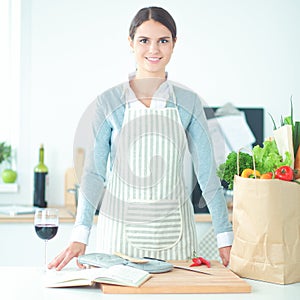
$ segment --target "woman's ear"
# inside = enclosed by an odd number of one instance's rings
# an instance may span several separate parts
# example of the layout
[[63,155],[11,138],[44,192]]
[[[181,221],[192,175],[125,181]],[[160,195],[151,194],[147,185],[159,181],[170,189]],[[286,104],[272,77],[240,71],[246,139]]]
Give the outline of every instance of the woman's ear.
[[133,51],[133,41],[130,36],[128,36],[129,46],[130,46],[132,51]]
[[173,49],[174,49],[177,39],[177,37],[173,39]]

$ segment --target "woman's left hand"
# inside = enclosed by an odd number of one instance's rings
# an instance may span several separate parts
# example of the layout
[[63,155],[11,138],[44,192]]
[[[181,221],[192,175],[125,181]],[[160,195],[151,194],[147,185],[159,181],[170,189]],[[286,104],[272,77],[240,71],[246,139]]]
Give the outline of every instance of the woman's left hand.
[[222,260],[223,265],[226,267],[227,267],[229,263],[230,257],[231,246],[229,246],[225,247],[219,248],[219,254]]

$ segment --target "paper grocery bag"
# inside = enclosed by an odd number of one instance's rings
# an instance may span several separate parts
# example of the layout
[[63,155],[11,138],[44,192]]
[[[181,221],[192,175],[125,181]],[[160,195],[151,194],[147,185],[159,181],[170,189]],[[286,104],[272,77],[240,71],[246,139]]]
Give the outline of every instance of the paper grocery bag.
[[230,261],[230,266],[231,270],[241,277],[281,284],[286,284],[300,282],[300,185],[294,182],[283,181],[276,179],[269,180],[244,178],[236,175],[234,179],[233,202],[233,220],[234,241],[232,247]]

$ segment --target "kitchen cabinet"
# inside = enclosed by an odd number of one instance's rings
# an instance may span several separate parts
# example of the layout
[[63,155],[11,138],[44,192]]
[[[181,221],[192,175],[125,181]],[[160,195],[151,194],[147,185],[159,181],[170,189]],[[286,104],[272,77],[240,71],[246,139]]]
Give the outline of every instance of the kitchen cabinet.
[[[1,241],[0,254],[0,266],[40,266],[44,264],[44,241],[36,235],[33,223],[0,223],[0,230]],[[71,233],[73,225],[72,223],[60,223],[57,235],[51,240],[48,241],[48,262],[67,246]],[[93,251],[95,248],[95,237],[94,237],[96,230],[92,230],[90,242],[86,251]]]
[[[0,257],[0,266],[41,266],[44,262],[44,241],[42,240],[36,235],[33,223],[33,215],[24,215],[12,217],[0,215],[0,234],[1,238]],[[73,226],[74,221],[74,217],[64,209],[61,209],[60,223],[57,235],[53,239],[48,242],[48,262],[53,258],[68,245],[69,240]],[[195,215],[198,236],[200,241],[205,247],[205,252],[200,254],[208,259],[218,259],[218,252],[209,215]],[[95,216],[94,224],[91,233],[89,243],[87,247],[87,252],[93,252],[96,248],[96,230],[97,216]]]

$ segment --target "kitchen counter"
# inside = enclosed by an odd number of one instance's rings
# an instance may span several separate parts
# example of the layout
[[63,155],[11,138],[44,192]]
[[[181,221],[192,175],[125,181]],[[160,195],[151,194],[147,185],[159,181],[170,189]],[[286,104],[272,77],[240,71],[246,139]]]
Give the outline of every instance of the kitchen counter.
[[[37,237],[34,227],[34,214],[28,214],[11,216],[0,213],[0,233],[1,239],[0,262],[0,266],[29,267],[35,267],[40,266],[44,259],[43,254],[43,241]],[[70,237],[72,233],[74,221],[74,211],[70,208],[62,207],[58,207],[60,214],[60,223],[58,233],[48,244],[48,259],[51,260],[68,245]],[[209,214],[195,214],[196,228],[200,246],[205,245],[202,255],[208,259],[218,260],[219,256],[210,216]],[[97,248],[97,226],[98,216],[95,216],[87,249],[87,252],[95,252]],[[22,255],[19,254],[20,244],[22,248]],[[0,299],[1,297],[1,288],[0,290]]]
[[240,300],[246,299],[257,300],[261,299],[266,300],[281,300],[298,299],[300,294],[300,283],[285,285],[280,285],[251,280],[246,280],[252,287],[252,292],[245,294],[152,294],[148,294],[138,295],[140,294],[119,295],[103,294],[99,288],[95,287],[51,288],[45,288],[43,285],[43,276],[44,272],[42,268],[24,267],[0,267],[0,275],[1,289],[0,291],[1,299],[10,300],[40,300],[44,299],[51,300],[63,299],[66,300],[70,299],[74,300],[81,299],[90,300],[94,299],[135,300],[143,299],[164,300],[191,299],[195,300],[199,299],[216,300],[220,299],[224,300],[228,299],[233,300],[237,299]]
[[[43,259],[43,241],[36,236],[33,224],[33,215],[23,215],[11,216],[0,214],[0,233],[1,239],[0,262],[0,266],[21,266],[26,267],[39,266]],[[60,212],[60,225],[57,235],[48,244],[48,257],[51,259],[64,249],[69,242],[73,227],[74,221],[74,216],[65,208],[59,208]],[[205,244],[205,252],[201,254],[209,259],[218,259],[218,254],[215,236],[214,236],[212,224],[210,220],[210,215],[195,215],[197,233],[200,244]],[[95,215],[93,227],[91,231],[90,241],[88,247],[88,251],[91,252],[96,251],[97,231],[97,224],[98,216]],[[22,255],[19,254],[20,245],[22,245]]]
[[[34,215],[32,214],[26,214],[16,215],[12,216],[3,214],[0,213],[0,223],[32,223],[33,221]],[[71,209],[70,209],[63,207],[58,207],[60,214],[59,219],[60,217],[60,223],[74,223],[75,217],[75,212]],[[204,214],[195,214],[195,221],[198,222],[211,222],[211,218],[210,214],[206,213]],[[94,216],[94,223],[97,224],[97,222],[98,216]],[[231,221],[231,214],[229,214],[229,218]]]
[[[8,215],[0,213],[0,223],[33,223],[34,219],[34,215],[33,213],[14,215]],[[59,209],[59,222],[62,223],[73,223],[74,221],[74,213],[70,210],[69,210],[64,207],[55,207]]]

